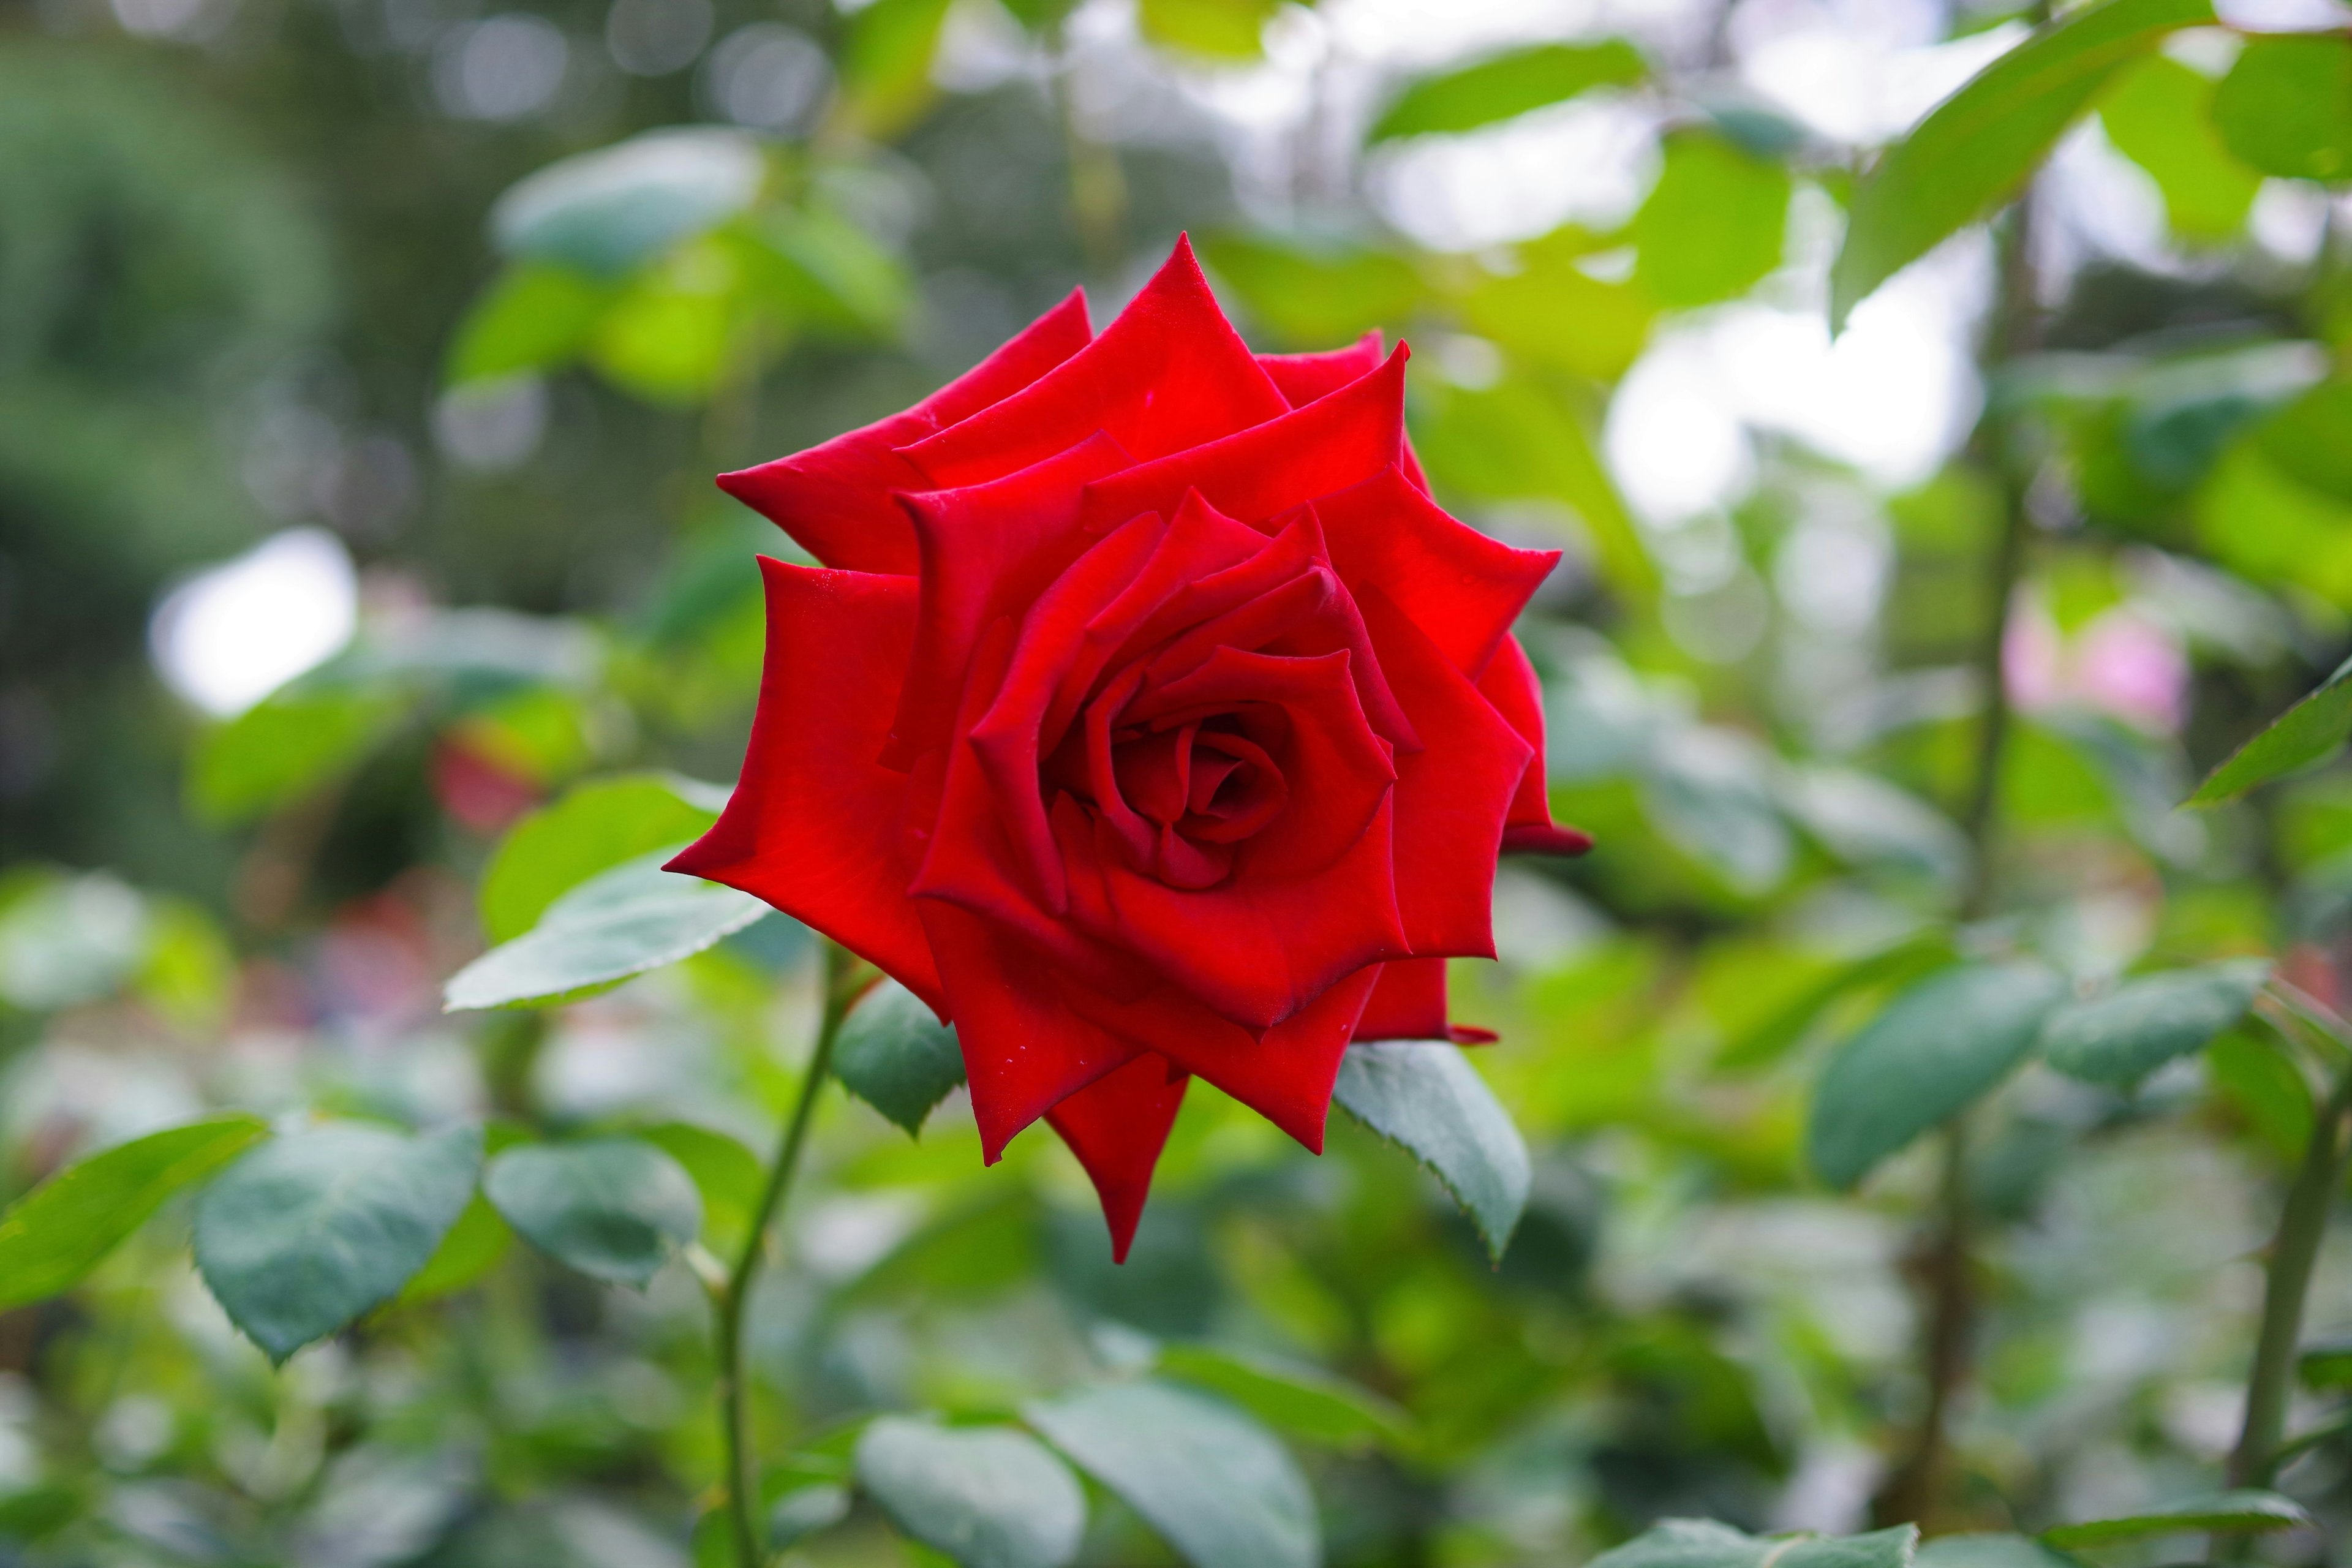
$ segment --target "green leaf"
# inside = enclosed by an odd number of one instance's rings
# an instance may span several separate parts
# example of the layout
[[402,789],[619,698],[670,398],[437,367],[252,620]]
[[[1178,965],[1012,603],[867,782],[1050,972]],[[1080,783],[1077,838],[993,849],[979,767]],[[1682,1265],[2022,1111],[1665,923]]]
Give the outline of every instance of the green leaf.
[[0,1212],[0,1310],[59,1294],[80,1281],[113,1248],[141,1226],[171,1194],[204,1179],[268,1132],[267,1123],[249,1115],[229,1115],[151,1134],[99,1152],[55,1174]]
[[1064,1465],[1028,1435],[1008,1427],[950,1429],[924,1420],[886,1415],[868,1424],[857,1440],[854,1456],[857,1481],[906,1535],[945,1553],[964,1568],[1058,1568],[1075,1556],[1087,1521],[1084,1493]]
[[1828,1538],[1807,1534],[1769,1537],[1752,1536],[1713,1521],[1668,1518],[1631,1541],[1592,1558],[1586,1568],[1910,1568],[1917,1538],[1916,1526],[1906,1524],[1858,1536]]
[[2299,1161],[2308,1144],[2315,1112],[2310,1087],[2294,1062],[2271,1039],[2242,1029],[2230,1031],[2207,1047],[2204,1061],[2211,1085],[2246,1121],[2256,1137],[2284,1162]]
[[634,1139],[602,1139],[564,1144],[518,1146],[492,1159],[484,1175],[483,1192],[510,1226],[541,1250],[593,1279],[643,1288],[673,1255],[697,1237],[702,1224],[702,1202],[692,1179],[676,1159],[652,1144]]
[[613,285],[566,266],[549,262],[523,261],[509,265],[468,308],[455,334],[443,373],[449,386],[554,369],[573,361],[584,351],[598,321],[615,295]]
[[1692,127],[1666,136],[1660,178],[1632,222],[1632,236],[1637,247],[1634,278],[1662,306],[1685,309],[1738,297],[1780,266],[1792,183],[1785,167],[1745,151],[1725,137]]
[[1509,1116],[1460,1049],[1446,1042],[1407,1041],[1357,1045],[1343,1057],[1334,1093],[1335,1101],[1371,1130],[1401,1146],[1435,1174],[1471,1218],[1493,1258],[1499,1261],[1527,1203],[1532,1171],[1525,1143]]
[[2334,1339],[2316,1342],[2304,1346],[2298,1359],[2298,1377],[2305,1386],[2319,1391],[2336,1391],[2352,1387],[2352,1339]]
[[1914,1558],[1915,1568],[2081,1568],[2080,1561],[2032,1537],[1989,1532],[1943,1535],[1922,1544]]
[[2042,1539],[2053,1546],[2068,1549],[2100,1545],[2186,1532],[2258,1533],[2299,1528],[2315,1522],[2303,1506],[2273,1491],[2242,1489],[2168,1504],[2133,1515],[2057,1526],[2042,1532]]
[[851,16],[839,61],[841,84],[840,116],[850,127],[875,141],[887,141],[919,120],[935,98],[937,89],[931,80],[931,66],[948,8],[948,0],[874,0]]
[[1411,84],[1379,117],[1367,136],[1371,144],[1415,135],[1471,131],[1569,100],[1598,88],[1633,86],[1647,77],[1647,65],[1633,46],[1619,38],[1582,44],[1549,43],[1519,47]]
[[697,242],[681,253],[639,273],[604,312],[586,348],[586,360],[599,374],[626,393],[656,405],[686,407],[709,398],[752,338],[745,330],[750,314],[741,269],[726,247]]
[[1370,247],[1311,244],[1271,237],[1217,232],[1202,237],[1201,257],[1214,276],[1238,297],[1252,319],[1286,343],[1301,348],[1320,348],[1354,339],[1372,329],[1397,326],[1409,317],[1427,292],[1418,269],[1406,258]]
[[399,711],[399,703],[382,695],[342,689],[296,689],[280,692],[201,734],[191,751],[186,779],[188,805],[202,820],[222,826],[240,823],[290,805],[355,765],[383,734]]
[[450,1011],[559,1002],[701,952],[767,913],[768,906],[748,894],[660,869],[674,850],[664,848],[605,870],[560,896],[529,932],[495,948],[460,971],[445,987],[445,1006]]
[[768,1536],[771,1546],[780,1552],[841,1522],[849,1513],[853,1500],[847,1488],[833,1483],[822,1482],[793,1489],[776,1499],[768,1514]]
[[[1628,369],[1647,343],[1657,311],[1657,302],[1643,287],[1599,279],[1579,267],[1568,246],[1551,247],[1539,242],[1521,248],[1519,271],[1506,275],[1482,275],[1459,300],[1465,324],[1519,359],[1565,370],[1584,380],[1612,382]],[[1498,476],[1541,459],[1524,458],[1496,471]],[[1507,379],[1492,391],[1503,396]],[[1576,496],[1561,497],[1582,509]]]
[[80,1516],[88,1501],[79,1489],[63,1483],[34,1486],[0,1494],[0,1542],[34,1542],[54,1533]]
[[1261,55],[1263,28],[1279,7],[1281,0],[1139,0],[1138,17],[1145,37],[1157,46],[1214,61],[1236,63],[1255,60]]
[[1874,951],[1832,970],[1728,1043],[1716,1063],[1725,1071],[1748,1070],[1771,1064],[1801,1040],[1815,1021],[1833,1005],[1854,992],[1886,984],[1907,984],[1953,962],[1949,932],[1938,930]]
[[2247,742],[2211,773],[2185,804],[2191,806],[2207,806],[2234,799],[2258,785],[2334,754],[2352,731],[2352,659],[2348,659],[2316,688]]
[[576,785],[561,799],[521,818],[500,842],[482,878],[478,902],[484,929],[492,943],[507,942],[530,930],[558,897],[601,871],[665,847],[699,837],[715,822],[726,791],[672,774],[644,773],[597,778]]
[[1341,1447],[1357,1447],[1372,1442],[1399,1447],[1410,1438],[1409,1417],[1397,1406],[1353,1383],[1312,1366],[1199,1344],[1173,1343],[1160,1348],[1154,1369],[1161,1374],[1218,1394],[1278,1430],[1309,1442]]
[[431,1258],[471,1196],[481,1160],[482,1134],[470,1127],[415,1138],[370,1124],[345,1121],[283,1136],[253,1150],[208,1186],[197,1207],[194,1243],[196,1262],[210,1289],[236,1324],[277,1363],[394,1296]]
[[1066,1456],[1128,1504],[1195,1568],[1317,1568],[1321,1555],[1313,1496],[1287,1450],[1258,1424],[1223,1402],[1157,1381],[1097,1386],[1024,1406],[1024,1417]]
[[476,1191],[425,1265],[402,1288],[394,1305],[408,1306],[439,1299],[464,1290],[481,1279],[504,1256],[512,1240],[512,1231],[487,1199]]
[[2062,1005],[2043,1021],[2040,1047],[2052,1068],[2084,1081],[2118,1086],[2132,1085],[2165,1062],[2200,1048],[2243,1016],[2271,971],[2267,960],[2245,960],[2133,977],[2105,995]]
[[499,198],[490,214],[491,235],[499,251],[510,257],[551,263],[596,278],[619,279],[693,235],[707,231],[751,205],[765,179],[766,163],[757,140],[738,130],[692,126],[649,132],[616,144],[561,160],[518,182]]
[[2212,98],[2212,118],[2230,151],[2255,169],[2271,175],[2332,182],[2352,176],[2352,42],[2340,32],[2250,36]]
[[2070,12],[1985,68],[1937,108],[1874,166],[1853,193],[1846,237],[1832,271],[1832,330],[1841,331],[1853,309],[1891,276],[1963,227],[1988,216],[2019,189],[2054,144],[2121,68],[2149,54],[2175,29],[2213,22],[2210,0],[2100,0]]
[[835,1046],[835,1072],[845,1087],[909,1133],[917,1136],[929,1111],[966,1077],[963,1060],[953,1028],[940,1024],[928,1005],[894,980],[884,978],[859,1001],[843,1023]]
[[2233,156],[2215,129],[2211,113],[2215,83],[2194,68],[2158,53],[2120,71],[2099,102],[2099,112],[2108,138],[2120,152],[2148,173],[2162,193],[2169,223],[2176,232],[2194,239],[2221,240],[2235,235],[2243,226],[2261,184],[2261,175]]
[[752,236],[763,262],[759,279],[790,314],[824,331],[853,341],[885,339],[902,326],[912,302],[912,286],[904,268],[858,226],[823,209],[772,214],[758,224]]
[[2013,963],[1964,966],[1936,973],[1906,992],[1837,1049],[1816,1089],[1807,1142],[1811,1168],[1833,1188],[1851,1188],[1883,1159],[1969,1105],[2005,1078],[2033,1048],[2043,1019],[2066,994],[2063,980],[2038,963]]
[[632,1130],[633,1135],[669,1154],[688,1174],[701,1196],[706,1237],[721,1252],[732,1252],[745,1237],[765,1176],[759,1157],[733,1137],[691,1122],[672,1121]]

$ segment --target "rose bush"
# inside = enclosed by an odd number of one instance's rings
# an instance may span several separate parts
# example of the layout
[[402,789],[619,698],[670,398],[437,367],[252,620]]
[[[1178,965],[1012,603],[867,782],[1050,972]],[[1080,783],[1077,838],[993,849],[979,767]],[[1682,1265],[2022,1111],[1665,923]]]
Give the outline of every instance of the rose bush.
[[1502,545],[1433,503],[1402,432],[1404,346],[1383,358],[1377,335],[1331,354],[1254,356],[1221,313],[1185,243],[1099,338],[1077,293],[916,408],[719,482],[787,531],[822,566],[762,560],[770,634],[762,686],[742,776],[720,821],[671,867],[744,889],[807,922],[894,976],[957,1027],[986,1159],[1042,1114],[1089,1171],[1122,1258],[1188,1079],[1198,1074],[1318,1151],[1340,1058],[1351,1039],[1475,1037],[1447,1024],[1444,959],[1492,955],[1489,901],[1499,851],[1578,851],[1582,837],[1551,823],[1543,788],[1540,691],[1509,626],[1558,556]]

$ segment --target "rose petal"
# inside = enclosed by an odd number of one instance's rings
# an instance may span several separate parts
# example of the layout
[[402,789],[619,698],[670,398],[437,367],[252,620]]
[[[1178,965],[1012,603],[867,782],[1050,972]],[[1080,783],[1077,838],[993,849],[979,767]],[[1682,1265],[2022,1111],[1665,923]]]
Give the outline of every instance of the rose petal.
[[963,1058],[985,1163],[994,1163],[1012,1137],[1075,1093],[1133,1059],[1143,1047],[1075,1012],[1066,998],[1080,990],[1027,947],[964,910],[936,900],[923,900],[920,916],[937,959]]
[[892,492],[926,488],[923,478],[896,449],[951,426],[1023,389],[1086,347],[1090,338],[1083,290],[1072,294],[972,369],[911,408],[844,435],[809,450],[718,478],[719,488],[772,521],[824,564],[862,571],[911,574],[919,569],[915,540]]
[[1002,616],[1021,616],[1089,542],[1076,528],[1078,490],[1086,481],[1125,466],[1129,459],[1115,440],[1098,431],[1063,453],[994,481],[963,489],[902,495],[899,499],[913,526],[921,559],[920,614],[915,650],[884,757],[885,764],[904,767],[924,750],[945,743],[968,666],[983,627]]
[[1399,463],[1403,441],[1403,371],[1409,353],[1402,344],[1380,368],[1326,398],[1221,439],[1176,450],[1088,485],[1081,510],[1086,526],[1097,529],[1142,511],[1171,512],[1188,489],[1198,489],[1208,502],[1232,517],[1258,525],[1308,501],[1363,482]]
[[908,779],[874,762],[914,637],[917,597],[912,578],[801,567],[762,557],[769,635],[761,692],[741,776],[716,826],[670,862],[668,868],[739,888],[798,918],[883,969],[941,1012],[942,986],[907,888],[910,878],[900,830]]
[[1256,1037],[1171,988],[1123,1006],[1076,988],[1067,994],[1070,1005],[1107,1029],[1157,1052],[1265,1116],[1313,1152],[1321,1153],[1328,1110],[1339,1064],[1380,972],[1369,967],[1339,981],[1286,1022]]
[[1114,1262],[1125,1262],[1146,1199],[1151,1175],[1181,1106],[1190,1075],[1156,1054],[1147,1052],[1060,1102],[1047,1113],[1048,1122],[1076,1155],[1096,1186],[1110,1233]]
[[969,485],[1004,475],[1070,447],[1099,429],[1142,459],[1200,446],[1284,415],[1288,405],[1218,308],[1186,240],[1181,239],[1168,262],[1094,342],[1019,392],[902,449],[905,458],[929,479],[924,489]]
[[1395,816],[1398,900],[1412,952],[1418,956],[1494,956],[1491,922],[1492,886],[1506,819],[1534,753],[1530,745],[1381,590],[1367,584],[1360,605],[1391,682],[1426,742],[1423,752],[1396,758]]
[[1591,847],[1591,838],[1580,830],[1555,825],[1550,817],[1545,758],[1542,695],[1537,673],[1516,637],[1507,637],[1478,681],[1478,689],[1535,749],[1506,818],[1503,850],[1576,856]]
[[1381,588],[1456,668],[1474,679],[1483,674],[1516,618],[1559,557],[1559,552],[1517,550],[1459,522],[1391,469],[1349,490],[1318,500],[1312,506],[1334,565],[1351,590],[1368,583]]
[[1378,369],[1385,356],[1382,335],[1379,330],[1369,331],[1346,348],[1315,353],[1257,355],[1257,361],[1294,409],[1304,406]]
[[1405,1039],[1433,1040],[1448,1037],[1446,963],[1442,957],[1387,963],[1381,967],[1379,979],[1355,1026],[1353,1038],[1357,1040]]

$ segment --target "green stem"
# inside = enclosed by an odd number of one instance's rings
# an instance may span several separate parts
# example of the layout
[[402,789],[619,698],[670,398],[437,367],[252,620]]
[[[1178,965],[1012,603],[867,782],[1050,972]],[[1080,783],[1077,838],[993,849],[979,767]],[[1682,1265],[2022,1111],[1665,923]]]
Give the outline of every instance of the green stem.
[[737,1568],[760,1568],[765,1559],[765,1528],[758,1514],[758,1470],[751,1429],[742,1331],[751,1287],[769,1251],[772,1229],[786,1201],[803,1150],[819,1093],[830,1072],[831,1058],[839,1027],[857,993],[855,956],[835,943],[824,942],[824,1004],[817,1040],[738,1259],[714,1292],[715,1345],[726,1464],[727,1509]]
[[[1874,1510],[1883,1523],[1931,1522],[1942,1496],[1950,1414],[1969,1375],[1977,1306],[1966,1131],[1957,1119],[1944,1130],[1944,1167],[1933,1236],[1916,1259],[1925,1312],[1921,1349],[1925,1401],[1906,1453],[1877,1496]],[[1960,823],[1971,852],[1957,913],[1962,922],[1982,920],[1992,909],[2000,778],[2012,721],[2003,668],[2011,603],[2025,564],[2029,515],[2018,454],[1998,415],[1990,413],[1977,442],[1980,456],[2000,474],[2004,504],[1999,533],[1986,563],[1987,616],[1972,662],[1984,705]],[[1984,355],[1988,370],[2035,350],[2039,342],[2040,316],[2031,258],[2032,190],[2030,185],[2012,208],[2001,237],[1999,304]]]
[[2315,1118],[2305,1156],[2285,1201],[2265,1265],[2265,1293],[2241,1437],[2228,1465],[2229,1484],[2239,1487],[2266,1487],[2278,1467],[2297,1358],[2305,1300],[2335,1194],[2352,1148],[2345,1134],[2345,1119],[2352,1110],[2352,1069],[2347,1069]]

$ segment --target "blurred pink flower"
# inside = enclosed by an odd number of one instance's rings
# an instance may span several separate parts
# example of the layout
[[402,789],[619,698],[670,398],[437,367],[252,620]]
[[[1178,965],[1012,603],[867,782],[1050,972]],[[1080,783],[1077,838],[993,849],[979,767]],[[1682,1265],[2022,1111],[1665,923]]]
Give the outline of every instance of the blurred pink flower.
[[2177,637],[2166,627],[2126,605],[2104,610],[2070,638],[2061,630],[2040,595],[2023,593],[2011,616],[2003,647],[2004,679],[2012,703],[2025,711],[2068,706],[2089,707],[2152,731],[2170,732],[2182,720],[2189,675],[2188,660]]

